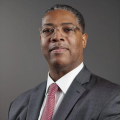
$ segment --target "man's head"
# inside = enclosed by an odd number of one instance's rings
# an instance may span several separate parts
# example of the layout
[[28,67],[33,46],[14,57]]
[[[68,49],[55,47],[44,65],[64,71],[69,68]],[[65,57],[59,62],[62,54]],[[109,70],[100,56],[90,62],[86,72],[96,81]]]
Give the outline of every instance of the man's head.
[[49,9],[47,10],[45,14],[51,11],[59,9],[62,10],[66,10],[70,12],[75,15],[77,21],[79,25],[80,25],[82,29],[82,33],[84,33],[85,29],[85,22],[83,17],[81,13],[77,10],[70,6],[62,4],[59,4],[55,5]]
[[42,20],[42,28],[40,32],[40,38],[42,50],[45,57],[49,65],[49,68],[50,70],[54,68],[57,69],[63,68],[67,71],[69,72],[70,71],[79,65],[83,60],[83,48],[85,48],[87,40],[87,34],[83,32],[85,27],[84,20],[81,14],[76,12],[78,11],[69,6],[65,5],[56,5],[56,8],[55,6],[48,10]]

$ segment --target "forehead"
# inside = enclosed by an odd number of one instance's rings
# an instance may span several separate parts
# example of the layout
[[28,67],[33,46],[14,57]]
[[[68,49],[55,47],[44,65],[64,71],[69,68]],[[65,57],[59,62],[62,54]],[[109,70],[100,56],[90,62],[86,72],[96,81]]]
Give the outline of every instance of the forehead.
[[61,25],[63,23],[73,23],[74,25],[78,25],[77,20],[74,14],[66,10],[55,10],[48,12],[44,17],[42,20],[42,26],[46,24],[50,24],[49,23],[58,26],[56,25]]

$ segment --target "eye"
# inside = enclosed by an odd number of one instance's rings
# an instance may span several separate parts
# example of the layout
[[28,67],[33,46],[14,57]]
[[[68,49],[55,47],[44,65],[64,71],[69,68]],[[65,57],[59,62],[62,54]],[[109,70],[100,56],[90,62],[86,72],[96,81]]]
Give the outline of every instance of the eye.
[[63,30],[65,32],[69,32],[74,31],[74,29],[70,27],[64,27]]
[[54,31],[54,29],[50,28],[45,28],[45,30],[44,28],[42,32],[45,33],[53,33]]

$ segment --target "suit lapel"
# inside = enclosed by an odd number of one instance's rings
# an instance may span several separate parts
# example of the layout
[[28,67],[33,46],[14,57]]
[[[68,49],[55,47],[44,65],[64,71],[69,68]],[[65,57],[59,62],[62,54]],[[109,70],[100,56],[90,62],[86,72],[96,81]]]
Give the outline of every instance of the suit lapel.
[[72,85],[68,91],[59,107],[58,110],[55,115],[53,119],[54,120],[65,120],[65,119],[74,105],[80,97],[85,91],[85,88],[81,86],[78,86],[77,82],[73,82]]
[[82,83],[83,84],[87,82],[89,82],[90,77],[91,73],[89,72],[85,66],[84,67],[81,71],[73,81],[73,82],[67,92],[63,99],[63,100],[58,109],[53,119],[54,120],[65,120],[65,119],[68,115],[71,110],[80,97],[82,97],[82,94],[87,90],[83,87]]
[[37,120],[39,116],[40,110],[41,107],[44,99],[46,86],[46,82],[43,83],[33,90],[32,94],[31,95],[30,100],[28,104],[28,110],[26,120]]

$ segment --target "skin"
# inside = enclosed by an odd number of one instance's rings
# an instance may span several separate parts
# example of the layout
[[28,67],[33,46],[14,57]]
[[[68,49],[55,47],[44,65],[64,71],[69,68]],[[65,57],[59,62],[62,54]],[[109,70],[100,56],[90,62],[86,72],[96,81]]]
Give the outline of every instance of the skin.
[[[41,47],[43,52],[43,54],[47,61],[49,66],[50,75],[53,80],[56,81],[67,73],[69,72],[78,66],[83,62],[83,50],[86,46],[87,40],[87,35],[86,33],[82,34],[78,29],[75,29],[75,34],[72,35],[68,37],[63,36],[58,29],[57,29],[54,35],[46,38],[42,36],[40,36]],[[71,23],[80,28],[80,27],[75,16],[71,12],[64,10],[55,10],[47,13],[44,17],[42,21],[42,26],[48,24],[52,25],[55,27],[57,27],[65,23]],[[53,49],[55,50],[52,50]]]

